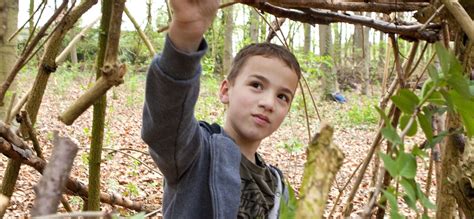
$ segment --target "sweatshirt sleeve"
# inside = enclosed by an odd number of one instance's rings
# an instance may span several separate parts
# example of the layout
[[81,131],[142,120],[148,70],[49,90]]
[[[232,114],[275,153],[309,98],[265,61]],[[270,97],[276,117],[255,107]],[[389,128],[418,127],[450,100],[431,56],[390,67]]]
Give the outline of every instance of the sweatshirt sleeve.
[[146,82],[145,95],[145,101],[142,120],[142,139],[148,144],[150,155],[163,173],[168,183],[172,184],[177,182],[182,175],[195,159],[201,148],[202,137],[200,133],[199,125],[194,115],[194,110],[199,92],[199,79],[201,71],[200,61],[207,49],[207,44],[204,39],[200,45],[198,51],[191,53],[183,53],[176,49],[167,36],[162,54],[155,57],[152,62],[148,70]]

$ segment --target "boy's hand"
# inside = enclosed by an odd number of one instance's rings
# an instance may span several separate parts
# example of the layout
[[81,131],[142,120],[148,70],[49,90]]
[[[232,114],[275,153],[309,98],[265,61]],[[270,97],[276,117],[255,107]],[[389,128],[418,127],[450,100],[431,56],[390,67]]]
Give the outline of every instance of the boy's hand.
[[197,50],[204,34],[212,23],[220,4],[220,0],[172,0],[170,1],[173,11],[172,20],[169,31],[169,36],[174,45],[180,50],[184,52],[192,52]]

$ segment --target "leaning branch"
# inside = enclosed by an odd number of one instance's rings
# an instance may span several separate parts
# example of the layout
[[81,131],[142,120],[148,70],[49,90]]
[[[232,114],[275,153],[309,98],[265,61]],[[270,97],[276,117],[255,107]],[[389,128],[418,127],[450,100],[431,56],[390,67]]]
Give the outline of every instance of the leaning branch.
[[54,143],[54,147],[50,161],[46,166],[44,173],[39,182],[35,188],[36,196],[35,203],[31,213],[32,217],[51,214],[58,212],[57,209],[63,193],[65,184],[70,174],[73,164],[74,159],[78,151],[78,147],[70,138],[55,136]]
[[60,115],[59,119],[67,125],[70,125],[98,99],[108,91],[111,87],[119,85],[123,83],[123,77],[126,72],[126,66],[117,61],[118,51],[118,47],[120,36],[121,17],[124,9],[122,4],[120,7],[115,7],[111,16],[111,22],[109,28],[109,33],[107,41],[107,47],[104,62],[102,69],[102,76],[97,80],[96,84],[78,99],[64,112]]
[[457,21],[463,30],[467,35],[470,39],[472,41],[474,41],[474,22],[469,15],[457,0],[442,0],[443,3]]
[[331,186],[334,179],[342,164],[344,157],[344,155],[338,146],[333,143],[333,128],[327,124],[323,124],[320,132],[316,134],[307,149],[307,159],[305,166],[300,194],[305,194],[298,202],[298,208],[296,214],[296,218],[323,218],[324,211]]
[[81,30],[81,32],[74,37],[69,43],[66,48],[62,51],[60,55],[56,57],[55,61],[57,65],[61,64],[66,58],[67,56],[75,45],[82,39],[83,39],[86,33],[99,19],[99,17],[92,22]]
[[[47,164],[47,162],[31,153],[29,153],[25,156],[17,151],[11,144],[7,142],[2,138],[0,138],[0,152],[11,159],[18,160],[24,164],[32,167],[39,172],[43,173],[44,169]],[[132,210],[139,211],[150,211],[154,207],[146,206],[140,202],[134,202],[118,194],[108,194],[102,192],[100,195],[101,202],[106,203],[112,205],[118,205]],[[73,195],[77,195],[83,197],[87,197],[88,193],[88,188],[78,180],[72,178],[68,178],[66,184],[67,192]]]
[[335,11],[347,11],[370,12],[389,13],[393,12],[414,11],[418,10],[430,5],[430,2],[408,2],[404,1],[403,3],[379,3],[372,1],[371,3],[357,2],[333,2],[326,1],[304,0],[269,0],[265,1],[259,0],[239,0],[239,2],[247,4],[261,4],[270,3],[277,6],[291,8],[312,8],[325,9]]
[[[251,3],[241,2],[243,3],[279,17],[285,17],[297,21],[313,24],[328,24],[338,22],[342,22],[367,26],[386,33],[399,34],[402,38],[410,40],[418,39],[421,40],[425,40],[431,43],[438,41],[439,39],[440,26],[437,24],[430,24],[425,26],[422,24],[416,23],[409,25],[400,25],[363,16],[357,15],[346,14],[328,11],[324,11],[316,9],[289,9],[277,6],[267,3]],[[419,31],[423,27],[425,31]]]
[[127,8],[126,6],[124,9],[124,11],[125,13],[134,26],[140,37],[144,42],[147,47],[151,57],[153,57],[156,53],[156,51],[153,46],[149,39],[146,35],[141,29],[139,25],[135,19],[131,14]]
[[0,105],[2,105],[7,90],[8,90],[16,76],[21,69],[26,63],[27,58],[29,57],[31,53],[42,38],[46,35],[45,32],[53,22],[61,13],[65,9],[68,4],[68,0],[64,0],[62,4],[58,8],[55,12],[39,31],[35,37],[32,41],[27,47],[24,52],[21,56],[16,62],[13,68],[8,75],[8,76],[3,83],[0,88]]

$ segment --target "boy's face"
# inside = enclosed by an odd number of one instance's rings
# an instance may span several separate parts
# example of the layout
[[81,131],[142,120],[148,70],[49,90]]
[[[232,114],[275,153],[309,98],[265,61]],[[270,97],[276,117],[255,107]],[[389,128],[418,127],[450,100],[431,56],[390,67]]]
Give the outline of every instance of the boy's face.
[[261,56],[253,56],[248,58],[232,84],[226,80],[222,82],[220,90],[220,101],[228,105],[224,129],[235,141],[250,143],[260,141],[274,132],[281,124],[288,112],[296,90],[298,82],[297,74],[283,62],[276,58],[269,58]]

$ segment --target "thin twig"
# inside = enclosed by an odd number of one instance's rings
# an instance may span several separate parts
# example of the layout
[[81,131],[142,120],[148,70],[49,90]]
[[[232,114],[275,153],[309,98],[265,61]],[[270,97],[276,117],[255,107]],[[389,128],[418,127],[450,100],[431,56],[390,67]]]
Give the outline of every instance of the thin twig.
[[[37,27],[46,7],[46,3],[45,3],[42,8],[40,13],[35,23],[34,24],[33,30],[36,30]],[[34,32],[31,32],[28,37],[28,38],[25,43],[25,47],[23,47],[23,49],[21,53],[22,54],[24,54],[26,47],[27,49],[26,45],[30,45],[29,44],[33,36]],[[40,34],[38,33],[36,36],[37,36]]]
[[334,202],[333,207],[327,218],[333,218],[331,217],[335,210],[339,201],[343,194],[343,192],[347,187],[359,169],[362,165],[364,161],[363,161],[358,164],[358,165],[344,185],[343,188],[339,189],[339,193],[335,201]]
[[38,141],[37,136],[27,112],[28,111],[21,111],[21,123],[26,127],[29,138],[32,142],[33,144],[33,148],[35,151],[37,156],[42,159],[45,160],[45,159]]
[[440,6],[432,15],[425,23],[426,24],[423,24],[419,30],[419,31],[423,31],[428,25],[441,11],[445,6],[444,4]]
[[305,76],[302,73],[301,77],[303,80],[307,88],[309,94],[311,98],[313,106],[314,107],[318,117],[319,121],[322,122],[322,121],[317,105],[316,107],[315,98],[313,96],[312,92],[307,81]]
[[49,27],[52,23],[57,17],[63,9],[67,6],[68,0],[63,0],[63,2],[59,8],[55,12],[51,17],[43,26],[39,31],[31,43],[29,43],[26,47],[25,51],[17,61],[5,80],[1,86],[0,91],[0,103],[4,103],[3,102],[6,92],[12,83],[18,73],[23,67],[27,62],[25,62],[25,61],[30,54],[34,49],[44,35],[44,34]]
[[14,103],[16,100],[16,93],[13,93],[11,98],[10,103],[6,112],[5,118],[4,120],[6,124],[10,125],[10,121],[12,110]]
[[396,70],[399,86],[403,88],[405,79],[402,67],[400,63],[399,50],[398,43],[394,34],[389,34],[389,37],[392,43],[393,48],[394,52],[394,63],[395,61]]
[[28,20],[19,28],[8,38],[8,42],[9,42],[17,35],[22,31],[20,30],[23,30],[26,25],[27,24],[33,19],[36,14],[40,9],[42,5],[47,1],[45,0],[43,0],[38,6],[38,8],[32,13],[34,14],[31,14]]
[[[13,107],[11,115],[15,115],[18,114],[21,109],[24,105],[28,99],[29,95],[31,91],[31,88],[30,91],[29,91],[21,98],[17,104]],[[13,117],[14,116],[11,116],[8,121],[8,122],[12,122],[11,121]]]

